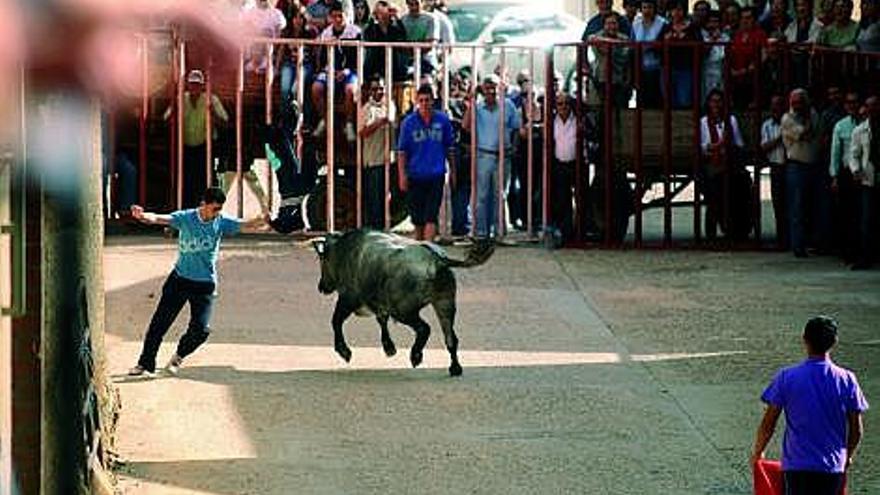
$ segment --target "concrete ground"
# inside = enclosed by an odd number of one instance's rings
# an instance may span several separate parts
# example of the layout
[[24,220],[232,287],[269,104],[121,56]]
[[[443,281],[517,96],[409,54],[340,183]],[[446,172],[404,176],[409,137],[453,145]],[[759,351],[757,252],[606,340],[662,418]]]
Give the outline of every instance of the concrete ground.
[[[109,238],[105,254],[108,355],[123,400],[116,449],[126,463],[119,468],[120,488],[127,494],[443,494],[447,493],[508,494],[749,494],[752,486],[747,460],[762,408],[758,396],[777,368],[801,359],[799,331],[808,316],[825,312],[838,318],[843,329],[835,360],[855,370],[874,408],[866,416],[866,437],[850,479],[850,494],[880,494],[880,436],[874,431],[880,400],[880,271],[850,272],[834,259],[821,257],[797,260],[787,253],[718,253],[698,251],[549,251],[538,248],[500,248],[486,266],[457,272],[459,285],[457,326],[464,376],[449,378],[448,359],[434,314],[424,311],[433,330],[424,366],[411,370],[405,357],[413,336],[406,326],[391,326],[399,354],[390,360],[381,352],[378,327],[372,319],[350,319],[346,333],[355,355],[347,365],[333,353],[329,321],[335,299],[317,294],[318,262],[311,248],[283,239],[245,238],[226,241],[222,250],[220,295],[213,318],[211,340],[187,360],[180,376],[130,381],[123,373],[137,360],[141,339],[175,255],[175,244],[157,237]],[[187,321],[182,314],[159,355],[165,362]],[[777,457],[782,424],[770,455]]]

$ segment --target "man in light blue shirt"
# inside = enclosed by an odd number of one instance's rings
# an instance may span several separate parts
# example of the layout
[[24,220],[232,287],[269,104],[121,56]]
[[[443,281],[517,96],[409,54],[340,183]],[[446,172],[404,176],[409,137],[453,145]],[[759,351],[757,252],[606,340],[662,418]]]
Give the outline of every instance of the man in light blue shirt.
[[803,341],[808,358],[800,364],[781,369],[760,397],[767,404],[764,416],[757,432],[752,458],[753,466],[764,456],[764,451],[773,434],[780,414],[784,412],[786,425],[782,449],[782,466],[786,495],[793,495],[807,493],[819,495],[837,495],[844,480],[844,474],[851,464],[863,433],[862,416],[869,406],[854,374],[834,363],[830,357],[830,349],[837,343],[837,323],[831,318],[820,316],[808,321],[803,332]]
[[[660,106],[661,98],[661,58],[662,52],[653,47],[647,47],[643,49],[642,64],[641,88],[638,95],[639,106],[655,108]],[[667,22],[662,16],[657,15],[656,0],[641,0],[641,15],[635,19],[632,26],[631,37],[633,41],[649,43],[658,41],[661,33]]]
[[831,191],[834,197],[834,202],[832,211],[833,219],[832,223],[834,231],[833,236],[836,247],[846,261],[854,261],[858,251],[858,207],[856,186],[849,168],[851,156],[851,139],[854,130],[859,123],[858,110],[860,102],[858,93],[850,91],[845,95],[843,104],[846,115],[834,125],[831,140],[831,151],[829,173],[831,180]]
[[206,190],[198,207],[194,209],[180,210],[167,215],[145,212],[141,206],[133,205],[131,211],[133,218],[147,224],[164,225],[178,231],[178,258],[171,273],[164,283],[160,300],[151,320],[137,365],[129,371],[129,375],[136,376],[155,373],[156,357],[164,336],[185,304],[190,303],[191,317],[186,333],[181,337],[176,351],[165,369],[176,376],[184,358],[206,341],[210,332],[209,324],[217,283],[217,272],[216,268],[221,238],[226,235],[236,235],[243,231],[255,231],[268,222],[268,216],[243,222],[221,214],[226,197],[220,188],[213,187]]
[[483,100],[475,104],[473,94],[468,99],[468,104],[463,117],[464,126],[471,125],[471,110],[475,109],[475,126],[477,149],[477,178],[476,233],[477,237],[489,237],[494,226],[498,235],[500,226],[495,226],[496,208],[497,171],[500,158],[500,144],[503,138],[504,154],[504,184],[502,201],[506,200],[513,151],[512,146],[512,134],[521,127],[521,117],[514,104],[506,98],[502,99],[504,106],[504,129],[502,138],[500,129],[501,109],[498,97],[498,88],[501,79],[493,73],[482,79]]

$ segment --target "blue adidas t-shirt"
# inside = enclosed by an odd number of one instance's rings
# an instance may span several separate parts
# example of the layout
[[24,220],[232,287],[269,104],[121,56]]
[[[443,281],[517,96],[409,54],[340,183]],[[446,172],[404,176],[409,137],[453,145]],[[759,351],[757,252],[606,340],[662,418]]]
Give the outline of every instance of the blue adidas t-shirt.
[[197,208],[172,212],[170,226],[179,231],[179,253],[174,269],[178,276],[195,281],[217,283],[216,264],[218,256],[221,238],[225,235],[237,235],[240,231],[240,221],[221,214],[211,221],[204,221],[199,217]]
[[443,112],[433,111],[430,124],[426,125],[424,121],[417,111],[407,116],[402,123],[398,143],[398,150],[406,153],[406,174],[409,179],[432,179],[442,176],[446,173],[446,159],[447,153],[454,145],[453,129],[449,118]]

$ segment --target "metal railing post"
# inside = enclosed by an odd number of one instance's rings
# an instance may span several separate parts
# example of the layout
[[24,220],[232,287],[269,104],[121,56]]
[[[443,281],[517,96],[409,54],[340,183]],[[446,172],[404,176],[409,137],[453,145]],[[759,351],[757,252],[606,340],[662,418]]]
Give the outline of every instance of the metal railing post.
[[186,71],[185,41],[180,41],[179,45],[179,62],[177,82],[177,136],[177,162],[178,166],[176,172],[176,209],[181,209],[183,206],[183,191],[184,169],[187,165],[184,161],[184,131],[185,119],[184,88],[186,75]]
[[501,47],[500,56],[501,76],[501,82],[498,88],[497,104],[499,105],[498,167],[497,174],[497,211],[496,237],[500,238],[506,235],[506,222],[505,173],[506,147],[508,135],[508,130],[506,127],[506,122],[507,84],[505,76],[506,72],[506,51],[504,47]]
[[138,117],[138,204],[142,205],[146,205],[147,145],[147,120],[149,113],[149,61],[148,57],[149,41],[147,37],[142,38],[141,68],[142,72],[141,89],[141,104]]
[[211,60],[209,57],[208,67],[205,72],[206,78],[205,93],[206,103],[205,108],[206,114],[205,118],[206,144],[206,161],[205,166],[206,180],[206,184],[209,188],[212,184],[213,168],[213,113],[212,80],[212,65]]
[[[267,55],[268,61],[265,76],[265,121],[266,129],[268,132],[273,124],[273,101],[272,92],[275,77],[274,70],[274,44],[268,42],[267,47]],[[274,180],[275,174],[267,153],[266,159],[267,163],[266,172],[267,176],[266,199],[266,206],[270,212],[273,210],[275,182]],[[261,209],[264,205],[260,205]],[[281,102],[282,106],[285,103]]]
[[356,154],[355,161],[356,197],[356,225],[359,229],[363,224],[363,169],[364,165],[363,160],[363,145],[360,133],[360,127],[363,117],[363,86],[370,83],[364,77],[364,57],[363,46],[359,44],[356,50],[356,61],[357,73],[361,80],[359,87],[354,96],[356,107]]
[[327,232],[335,232],[335,151],[334,146],[335,134],[335,117],[334,113],[335,93],[335,47],[332,45],[327,45],[328,56],[327,75],[327,82],[325,94],[326,115],[325,119],[326,127],[326,152],[327,156],[326,175],[327,179],[326,183],[327,187],[326,214],[326,228]]
[[236,84],[236,120],[235,124],[236,140],[236,177],[238,181],[236,190],[237,200],[237,218],[243,218],[244,214],[244,203],[243,184],[244,180],[243,167],[242,147],[243,143],[242,128],[242,123],[244,80],[244,56],[243,51],[239,50]]
[[[384,226],[385,230],[390,230],[391,226],[391,193],[392,187],[398,186],[390,184],[391,178],[391,129],[387,127],[384,132],[384,152],[383,156],[384,166],[384,185],[383,204]],[[392,48],[386,46],[384,54],[385,56],[385,74],[386,90],[385,105],[386,113],[389,118],[398,110],[393,107],[392,103],[394,92],[393,69],[393,53]]]

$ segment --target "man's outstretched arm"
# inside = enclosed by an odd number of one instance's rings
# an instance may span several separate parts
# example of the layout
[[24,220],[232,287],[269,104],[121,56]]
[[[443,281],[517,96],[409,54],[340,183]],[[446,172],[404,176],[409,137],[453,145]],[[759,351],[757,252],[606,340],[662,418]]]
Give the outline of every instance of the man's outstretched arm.
[[768,404],[766,408],[765,413],[756,433],[755,443],[753,452],[751,456],[751,464],[754,465],[759,460],[763,458],[766,447],[773,435],[776,427],[777,422],[781,412],[780,407]]
[[145,224],[169,226],[171,222],[171,215],[165,214],[158,214],[150,212],[145,212],[143,207],[138,205],[132,205],[130,209],[133,218]]

